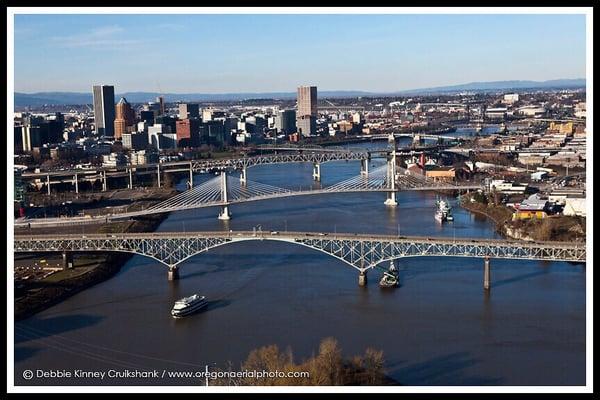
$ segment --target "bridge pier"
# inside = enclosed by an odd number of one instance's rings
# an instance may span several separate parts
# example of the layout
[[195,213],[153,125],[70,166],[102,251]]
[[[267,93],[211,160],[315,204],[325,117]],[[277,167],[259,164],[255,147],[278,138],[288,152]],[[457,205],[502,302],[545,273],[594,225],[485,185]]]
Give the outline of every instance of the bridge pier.
[[49,195],[51,194],[50,183],[50,175],[48,174],[46,175],[47,189],[47,194]]
[[359,275],[358,284],[363,287],[367,285],[367,272],[365,271],[361,271]]
[[221,212],[218,217],[219,220],[230,220],[231,218],[231,214],[229,213],[228,206],[226,205],[222,206],[221,207]]
[[240,184],[244,186],[247,184],[247,171],[246,167],[243,167],[240,174]]
[[170,266],[168,272],[168,281],[172,281],[180,279],[179,278],[179,274],[178,267],[176,266]]
[[313,179],[316,181],[321,181],[321,174],[320,167],[320,163],[314,163],[313,166]]
[[489,291],[491,286],[491,273],[490,258],[491,257],[487,256],[484,259],[484,280],[483,282],[484,290]]
[[396,196],[396,192],[387,192],[387,198],[384,203],[387,206],[397,206]]
[[74,178],[75,191],[77,195],[79,193],[78,186],[78,175],[79,174],[75,173]]
[[189,167],[189,180],[188,185],[189,189],[192,189],[193,187],[193,173],[192,162],[190,162]]
[[368,175],[368,171],[369,159],[367,158],[361,160],[361,172],[360,170],[361,175]]
[[73,268],[73,256],[71,252],[63,251],[62,254],[62,260],[63,258],[62,266],[63,270],[69,269]]

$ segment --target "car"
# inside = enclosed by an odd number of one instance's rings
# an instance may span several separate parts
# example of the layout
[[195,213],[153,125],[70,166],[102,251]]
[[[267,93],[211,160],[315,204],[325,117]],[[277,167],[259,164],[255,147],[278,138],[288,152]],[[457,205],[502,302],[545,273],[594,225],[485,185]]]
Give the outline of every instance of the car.
[[271,231],[270,234],[273,235],[277,235],[280,233],[277,231]]

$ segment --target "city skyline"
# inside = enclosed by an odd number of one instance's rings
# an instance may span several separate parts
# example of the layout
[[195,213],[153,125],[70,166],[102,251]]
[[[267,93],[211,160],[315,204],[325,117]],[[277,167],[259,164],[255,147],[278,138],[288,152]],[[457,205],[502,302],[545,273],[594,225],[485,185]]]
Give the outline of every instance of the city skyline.
[[[324,91],[346,89],[385,92],[460,84],[477,81],[524,80],[546,80],[585,77],[585,15],[253,15],[15,15],[15,91],[28,93],[50,91],[87,92],[91,82],[109,82],[119,88],[120,92],[141,91],[187,93],[268,92],[289,91],[301,84],[315,85]],[[156,57],[156,49],[169,47],[169,56]],[[45,63],[30,63],[41,54]]]

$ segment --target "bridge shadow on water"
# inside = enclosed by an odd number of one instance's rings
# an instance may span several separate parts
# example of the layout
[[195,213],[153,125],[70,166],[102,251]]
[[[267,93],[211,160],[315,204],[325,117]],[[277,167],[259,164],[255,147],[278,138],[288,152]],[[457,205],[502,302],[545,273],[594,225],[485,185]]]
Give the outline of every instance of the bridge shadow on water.
[[500,280],[494,280],[492,274],[492,285],[495,287],[506,285],[517,282],[525,280],[536,277],[536,276],[545,275],[550,272],[546,269],[541,270],[525,274],[518,275],[511,278],[504,279]]
[[70,315],[65,315],[47,318],[32,317],[23,322],[15,323],[15,344],[26,342],[31,340],[44,339],[70,331],[92,326],[98,324],[105,317],[99,315],[79,314],[74,314]]
[[401,365],[406,363],[402,361],[388,366],[388,374],[402,385],[449,386],[463,386],[496,385],[502,384],[503,379],[476,375],[466,375],[464,370],[477,364],[480,361],[470,356],[468,352],[455,352],[447,355],[435,357],[423,362],[414,363],[403,366]]

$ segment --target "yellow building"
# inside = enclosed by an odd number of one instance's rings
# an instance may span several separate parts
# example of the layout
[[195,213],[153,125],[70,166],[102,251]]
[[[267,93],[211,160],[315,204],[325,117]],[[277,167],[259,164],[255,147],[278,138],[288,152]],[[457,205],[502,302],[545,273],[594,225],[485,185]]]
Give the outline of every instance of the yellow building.
[[517,211],[513,213],[512,218],[513,222],[514,220],[535,219],[542,219],[547,217],[547,215],[545,211],[537,211],[521,210],[517,210]]
[[552,122],[550,124],[549,130],[552,131],[557,131],[562,134],[572,135],[570,134],[572,134],[574,130],[574,126],[573,122],[560,123]]

